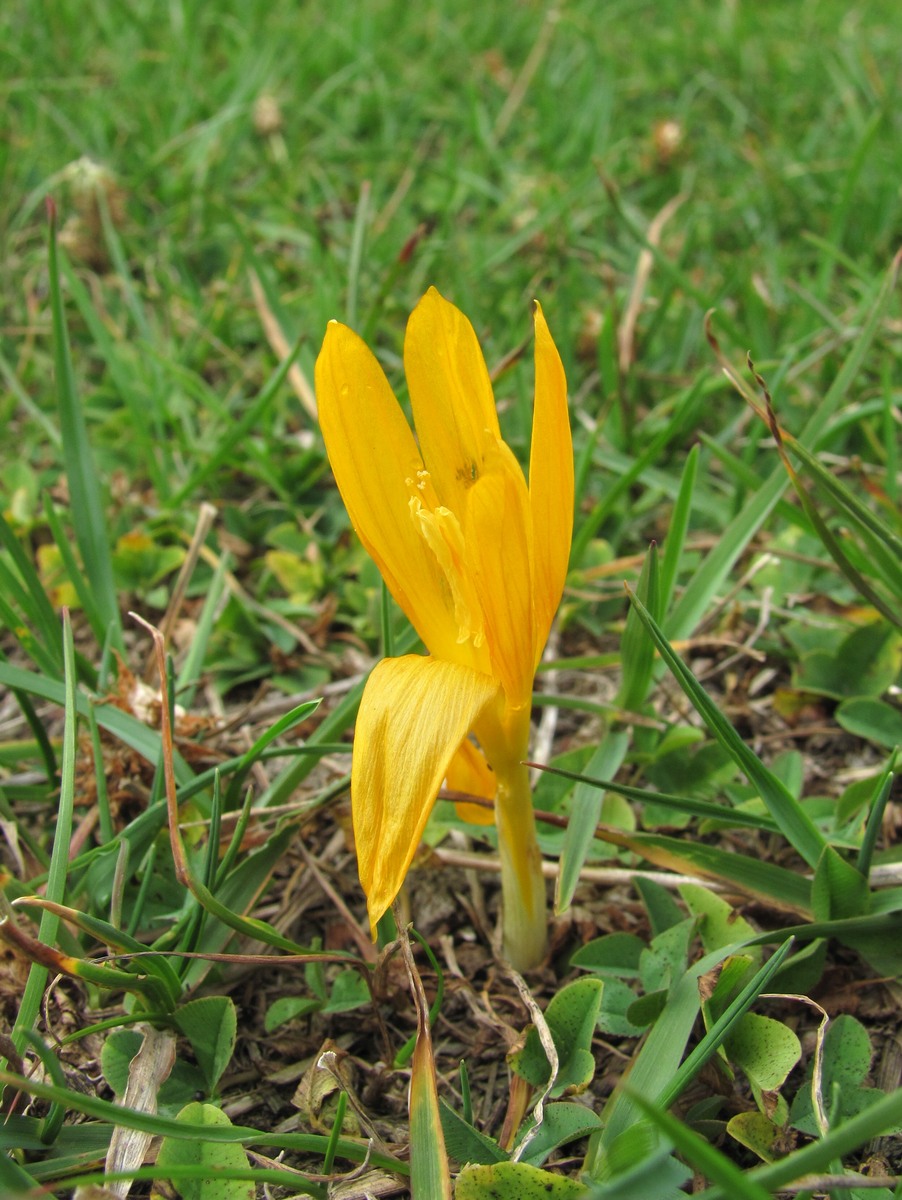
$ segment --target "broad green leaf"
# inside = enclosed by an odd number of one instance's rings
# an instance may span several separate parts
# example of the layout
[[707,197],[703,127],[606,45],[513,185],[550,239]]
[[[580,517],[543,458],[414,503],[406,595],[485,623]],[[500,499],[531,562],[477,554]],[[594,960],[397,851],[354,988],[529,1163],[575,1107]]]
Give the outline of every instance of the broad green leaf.
[[828,846],[824,851],[816,869],[812,887],[812,908],[815,921],[850,918],[867,915],[870,910],[870,893],[867,881],[855,867],[849,863],[832,847]]
[[[136,1030],[118,1029],[106,1036],[101,1052],[101,1069],[105,1080],[119,1098],[124,1096],[129,1076],[129,1064],[141,1048],[142,1038]],[[177,1058],[169,1077],[161,1086],[157,1098],[159,1114],[172,1118],[199,1093],[205,1094],[205,1080],[201,1071],[193,1064]]]
[[879,698],[857,697],[842,702],[835,711],[835,718],[838,724],[848,732],[891,749],[902,744],[902,711]]
[[[741,939],[755,937],[757,931],[723,899],[708,889],[694,884],[680,885],[679,891],[690,912],[698,918],[698,931],[706,952],[712,951]],[[756,957],[760,964],[760,951]]]
[[176,1009],[173,1017],[178,1028],[191,1044],[196,1058],[204,1074],[209,1093],[214,1091],[233,1054],[237,1036],[237,1016],[233,1001],[227,996],[208,996],[192,1000]]
[[446,1149],[449,1155],[461,1163],[488,1164],[507,1161],[510,1156],[496,1141],[477,1130],[446,1104],[445,1100],[439,1099],[439,1107]]
[[[601,1127],[601,1119],[594,1110],[582,1104],[564,1101],[559,1101],[545,1106],[541,1127],[531,1140],[521,1160],[539,1167],[555,1149],[592,1133]],[[518,1134],[517,1145],[533,1128],[533,1120],[525,1122]]]
[[771,1162],[780,1157],[779,1144],[784,1131],[760,1111],[747,1111],[735,1115],[727,1123],[727,1132],[737,1141],[766,1162]]
[[[566,1089],[583,1091],[594,1075],[595,1061],[591,1048],[602,997],[603,984],[600,979],[580,978],[561,989],[550,1001],[544,1015],[558,1053],[559,1068],[551,1095],[558,1096]],[[543,1087],[548,1081],[551,1069],[535,1027],[531,1028],[522,1049],[509,1056],[511,1068],[534,1087]]]
[[[831,1171],[834,1164],[875,1137],[898,1130],[902,1124],[902,1088],[886,1096],[880,1095],[872,1106],[831,1129],[826,1136],[812,1142],[794,1153],[781,1157],[777,1161],[753,1169],[747,1174],[771,1193],[775,1193],[807,1175],[813,1175]],[[729,1188],[715,1187],[700,1194],[699,1200],[733,1200],[734,1194]]]
[[647,992],[629,1005],[626,1011],[626,1019],[636,1028],[644,1029],[658,1020],[667,1006],[668,998],[668,988],[663,987],[657,990]]
[[800,690],[825,695],[838,700],[846,698],[876,698],[883,694],[895,681],[902,666],[902,634],[884,621],[871,621],[852,630],[835,650],[815,649],[802,655],[793,673],[793,685]]
[[801,1057],[801,1045],[795,1033],[780,1021],[757,1013],[746,1013],[736,1024],[723,1043],[729,1061],[740,1068],[752,1085],[757,1100],[761,1105],[761,1093],[777,1091]]
[[626,978],[638,978],[640,957],[646,947],[642,939],[632,934],[620,932],[605,935],[589,942],[574,953],[571,958],[571,965],[587,970],[605,979]]
[[661,989],[667,990],[684,975],[687,966],[689,946],[696,930],[696,920],[690,917],[656,935],[649,946],[643,949],[640,955],[640,978],[646,992]]
[[671,1106],[707,1060],[713,1055],[735,1023],[767,986],[786,958],[790,948],[789,942],[781,946],[735,999],[683,1062],[683,1054],[700,1009],[699,979],[730,955],[744,949],[741,942],[706,955],[691,967],[673,989],[664,1010],[639,1049],[629,1072],[630,1094],[619,1086],[608,1101],[602,1114],[605,1124],[601,1134],[591,1138],[585,1167],[594,1178],[601,1169],[606,1154],[616,1139],[640,1120],[640,1112],[632,1096],[637,1091],[666,1108]]
[[633,1023],[627,1015],[637,1000],[636,993],[620,979],[606,979],[598,1021],[598,1031],[616,1036],[637,1037],[644,1031],[644,1026]]
[[454,1200],[570,1200],[585,1195],[585,1188],[577,1182],[522,1162],[505,1162],[492,1165],[467,1166],[459,1173],[454,1192]]
[[648,1122],[643,1120],[631,1126],[611,1142],[598,1173],[599,1187],[589,1194],[606,1200],[612,1195],[618,1200],[634,1200],[638,1197],[660,1200],[673,1200],[685,1194],[681,1186],[692,1172],[672,1157],[673,1144]]
[[368,1003],[371,998],[370,990],[358,971],[351,969],[347,969],[339,972],[333,981],[329,996],[322,1011],[326,1013],[341,1013],[351,1011]]
[[[238,1145],[204,1141],[201,1134],[201,1138],[181,1139],[164,1138],[157,1157],[158,1166],[175,1170],[181,1166],[201,1166],[209,1169],[210,1177],[202,1180],[178,1178],[177,1169],[173,1179],[183,1200],[254,1200],[256,1189],[254,1182],[216,1178],[217,1172],[248,1168],[247,1154]],[[179,1114],[176,1120],[193,1126],[202,1125],[215,1127],[230,1126],[230,1120],[221,1110],[210,1104],[191,1102]]]
[[772,984],[773,992],[809,995],[819,981],[823,973],[827,954],[827,942],[823,939],[815,938],[797,950],[778,973]]
[[287,996],[278,998],[268,1008],[265,1015],[264,1024],[265,1031],[269,1033],[298,1016],[304,1016],[312,1012],[320,1011],[322,1007],[322,1001],[316,998]]
[[652,934],[656,936],[660,933],[683,920],[684,914],[672,893],[657,881],[638,875],[634,878],[634,884],[647,913]]
[[[872,1050],[867,1030],[857,1019],[844,1013],[830,1023],[823,1042],[822,1091],[823,1106],[832,1127],[845,1123],[880,1102],[885,1097],[880,1090],[863,1084],[870,1070]],[[812,1099],[812,1064],[809,1064],[804,1083],[798,1091],[791,1107],[790,1120],[793,1126],[804,1133],[817,1137],[818,1131]],[[892,1128],[885,1132],[902,1132],[902,1112]]]

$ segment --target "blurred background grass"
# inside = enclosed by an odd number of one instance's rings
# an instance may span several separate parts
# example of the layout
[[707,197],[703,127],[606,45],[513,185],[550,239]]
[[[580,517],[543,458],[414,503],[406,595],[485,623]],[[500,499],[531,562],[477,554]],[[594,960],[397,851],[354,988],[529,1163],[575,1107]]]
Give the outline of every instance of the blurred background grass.
[[[716,534],[742,505],[767,440],[715,369],[701,323],[710,306],[726,352],[739,364],[748,348],[766,373],[788,427],[798,429],[856,333],[856,308],[888,265],[899,235],[900,34],[894,2],[721,3],[403,4],[388,0],[352,0],[333,6],[291,2],[13,3],[0,12],[4,136],[0,142],[0,247],[4,445],[0,449],[0,500],[19,528],[41,538],[41,496],[52,488],[64,503],[51,364],[44,200],[55,198],[70,268],[64,279],[76,377],[109,510],[119,583],[150,600],[205,497],[214,501],[253,594],[301,610],[362,564],[337,560],[332,548],[347,519],[324,480],[327,469],[312,420],[287,386],[252,408],[276,367],[249,284],[253,269],[308,379],[327,319],[348,319],[373,343],[403,393],[400,352],[406,314],[431,282],[470,315],[494,364],[529,333],[529,300],[539,295],[567,366],[582,467],[582,511],[596,513],[578,541],[576,567],[597,534],[617,553],[632,553],[664,530],[684,453],[701,432],[714,440],[703,451],[693,522]],[[854,404],[821,448],[887,461],[884,416],[896,358],[889,336],[871,356]],[[531,369],[528,356],[500,381],[507,435],[523,450],[528,430]],[[670,204],[631,339],[617,349],[650,222]],[[641,485],[604,505],[610,488],[652,449]]]

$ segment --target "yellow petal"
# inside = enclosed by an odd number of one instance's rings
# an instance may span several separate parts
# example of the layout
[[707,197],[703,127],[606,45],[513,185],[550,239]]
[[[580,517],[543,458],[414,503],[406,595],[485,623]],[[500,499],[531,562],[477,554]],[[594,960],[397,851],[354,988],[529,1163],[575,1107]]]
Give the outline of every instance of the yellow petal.
[[529,473],[529,490],[534,540],[536,639],[535,662],[539,661],[563,590],[569,559],[573,524],[574,482],[573,451],[567,403],[566,381],[561,360],[546,323],[540,305],[535,305],[535,397]]
[[450,762],[473,724],[497,695],[497,683],[491,677],[456,663],[412,655],[380,662],[369,677],[362,699],[356,727],[351,782],[353,820],[360,878],[366,895],[372,930],[398,894]]
[[471,488],[465,524],[467,552],[482,609],[484,626],[493,672],[503,685],[508,704],[515,709],[530,703],[535,665],[535,626],[531,561],[532,533],[528,494],[521,470],[509,448],[503,443],[498,443],[487,472]]
[[464,314],[442,297],[434,287],[429,289],[409,318],[404,348],[404,361],[419,446],[441,502],[459,515],[468,490],[483,471],[485,449],[501,437],[489,374],[474,329]]
[[348,327],[330,321],[316,366],[315,377],[320,423],[329,459],[350,520],[369,554],[377,564],[391,592],[431,652],[439,657],[460,658],[452,603],[443,575],[414,521],[410,506],[411,488],[423,464],[412,433],[382,369],[363,341]]
[[[494,801],[497,785],[496,776],[481,750],[467,737],[458,749],[448,768],[445,783],[449,790],[464,793],[490,801]],[[455,801],[455,810],[460,819],[477,825],[494,825],[494,808],[464,801]]]

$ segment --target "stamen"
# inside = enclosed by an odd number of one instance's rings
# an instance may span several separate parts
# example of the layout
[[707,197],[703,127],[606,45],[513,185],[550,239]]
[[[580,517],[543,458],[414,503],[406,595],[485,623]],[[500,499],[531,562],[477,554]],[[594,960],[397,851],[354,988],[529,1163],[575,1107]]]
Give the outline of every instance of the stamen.
[[[429,483],[428,472],[423,471],[416,474],[423,477],[414,487],[409,502],[411,518],[434,556],[447,585],[458,630],[457,641],[459,645],[471,641],[476,650],[484,644],[484,633],[481,606],[465,565],[464,538],[458,520],[451,510],[437,503],[431,508],[428,503],[427,489],[435,497],[434,490]],[[424,492],[425,503],[417,492]]]

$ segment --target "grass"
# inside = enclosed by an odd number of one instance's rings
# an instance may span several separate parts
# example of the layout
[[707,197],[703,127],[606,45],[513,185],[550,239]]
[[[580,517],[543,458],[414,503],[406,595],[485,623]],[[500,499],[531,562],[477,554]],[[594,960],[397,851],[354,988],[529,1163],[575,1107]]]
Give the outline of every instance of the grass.
[[[7,846],[5,893],[22,937],[0,972],[0,1000],[10,1029],[1,1184],[12,1195],[39,1180],[62,1196],[98,1170],[115,1124],[163,1136],[165,1177],[200,1200],[211,1161],[233,1172],[236,1198],[267,1182],[324,1196],[318,1175],[351,1168],[373,1136],[376,1168],[406,1176],[405,1071],[383,1072],[422,1021],[395,966],[377,967],[345,838],[347,752],[363,675],[382,648],[417,648],[352,535],[329,473],[306,387],[327,320],[347,319],[368,339],[403,397],[401,349],[405,316],[432,282],[472,318],[493,367],[506,437],[525,462],[531,417],[531,353],[505,360],[528,337],[530,300],[539,296],[568,371],[579,490],[571,572],[553,657],[541,674],[544,758],[582,781],[546,773],[536,788],[547,861],[562,856],[561,916],[531,1006],[493,963],[479,913],[496,902],[490,874],[444,883],[467,858],[445,831],[473,834],[440,802],[428,834],[445,871],[414,870],[409,909],[433,956],[416,955],[430,1003],[444,1137],[464,1196],[482,1197],[489,1169],[518,1196],[528,1168],[597,1196],[678,1194],[691,1164],[717,1189],[759,1197],[792,1182],[794,1166],[840,1179],[820,1190],[849,1197],[863,1163],[898,1195],[899,1164],[880,1137],[899,1125],[897,1079],[882,1077],[880,1023],[898,1002],[898,896],[890,770],[902,730],[898,707],[898,332],[890,274],[900,220],[898,23],[895,3],[596,3],[451,5],[246,3],[57,3],[45,20],[17,0],[0,10],[0,376],[0,687],[0,809]],[[551,1089],[538,1136],[518,1127],[540,1092],[514,1069],[508,1099],[500,1041],[566,1009],[571,954],[605,982],[599,1025],[555,1047],[587,1089],[582,1112]],[[722,354],[760,400],[744,359],[750,350],[783,426],[811,457],[793,460],[818,509],[797,502],[768,431],[720,371],[704,327],[707,310]],[[160,1092],[159,1116],[113,1113],[140,1037],[131,1027],[143,1012],[154,1018],[160,1061],[181,1037],[180,1065]],[[748,1044],[767,1018],[810,1035],[772,1087]],[[663,889],[656,871],[743,885],[724,913]],[[150,641],[130,611],[166,631],[173,739],[162,733]],[[839,1017],[849,990],[867,998],[820,1053],[812,1002]],[[641,880],[610,903],[587,880],[638,867]],[[616,1069],[596,1073],[601,1038],[634,1063],[631,1095]],[[722,1078],[704,1094],[668,1081],[689,1060]],[[174,1148],[186,1146],[229,1145],[228,1158],[196,1161]],[[821,1125],[800,1098],[826,1077]],[[701,1001],[697,981],[710,968],[729,982]],[[639,572],[652,540],[663,543],[661,570]],[[48,200],[58,213],[59,266],[49,248]],[[276,1175],[280,1148],[307,1180]],[[265,1087],[279,1094],[271,1119],[255,1104]],[[649,654],[648,629],[683,690]],[[422,1177],[444,1177],[441,1158],[425,1156]],[[286,1090],[304,1076],[299,1122]],[[627,619],[624,578],[644,600]],[[271,1074],[272,1060],[299,1064],[291,1079]],[[39,1060],[45,1081],[13,1082]],[[325,1037],[338,1057],[316,1071]],[[864,1099],[849,1100],[847,1059]],[[178,792],[181,833],[166,820]],[[595,786],[601,773],[631,798]],[[720,826],[703,804],[731,809]],[[632,1178],[637,1154],[655,1171]],[[56,614],[71,607],[71,641]],[[26,1115],[16,1086],[37,1098]]]

